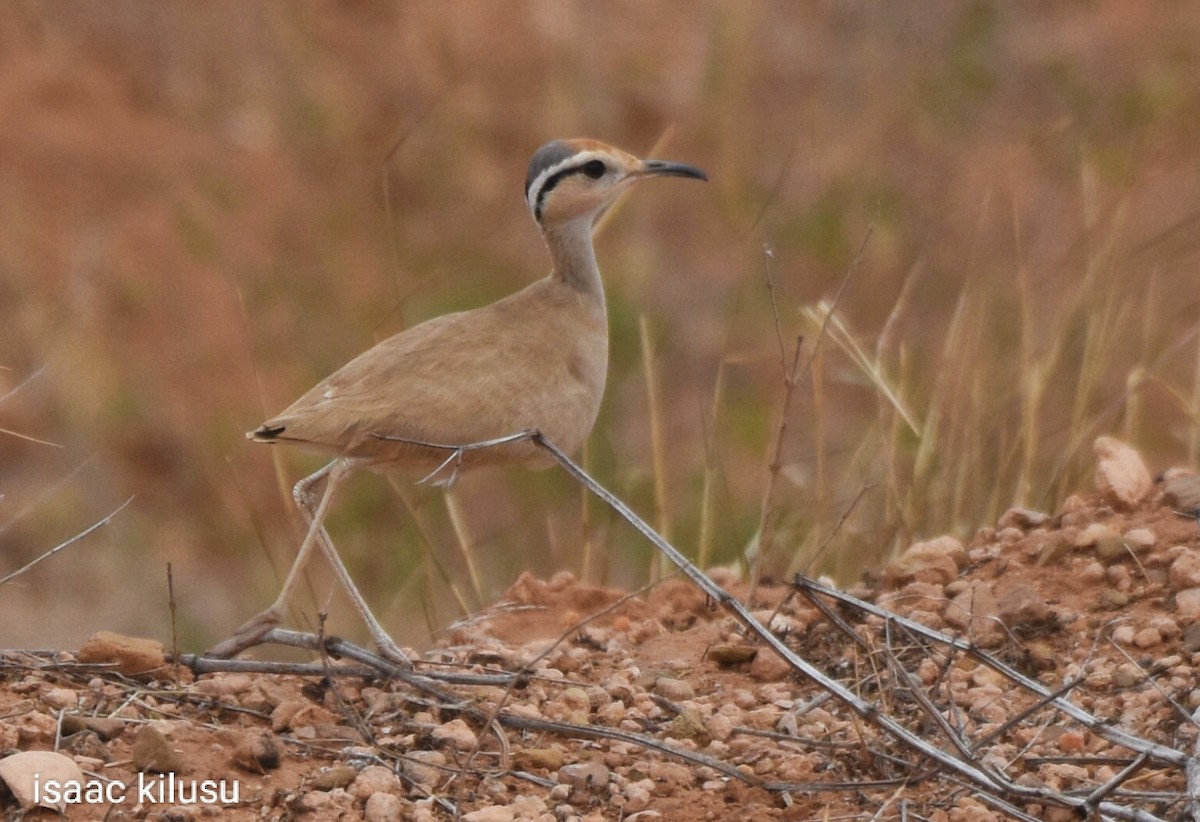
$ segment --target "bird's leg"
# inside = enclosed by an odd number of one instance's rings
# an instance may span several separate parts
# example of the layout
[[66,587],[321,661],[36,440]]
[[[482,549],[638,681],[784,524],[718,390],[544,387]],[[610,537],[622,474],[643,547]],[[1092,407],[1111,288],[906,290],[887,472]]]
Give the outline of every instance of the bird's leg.
[[[288,601],[299,580],[314,545],[318,546],[349,595],[382,654],[397,664],[411,665],[411,661],[386,632],[370,610],[336,551],[324,526],[324,521],[336,489],[362,461],[349,458],[342,458],[333,461],[322,469],[297,483],[293,490],[294,499],[308,526],[305,537],[278,596],[272,605],[237,629],[233,635],[207,652],[208,656],[223,658],[231,657],[256,644],[281,621]],[[313,486],[325,477],[326,484],[318,504],[313,508]]]
[[[380,652],[387,660],[411,668],[411,660],[390,636],[375,616],[354,583],[348,570],[340,558],[323,523],[327,507],[335,486],[358,465],[358,460],[342,459],[335,461],[334,465],[341,464],[330,476],[325,492],[315,512],[311,508],[311,496],[301,501],[301,488],[297,486],[296,492],[298,506],[309,525],[309,535],[315,532],[317,544],[352,601]],[[273,608],[278,608],[281,614],[289,589],[289,584],[294,585],[300,558],[298,557],[279,597]]]
[[[431,472],[419,480],[416,484],[427,484],[442,485],[448,488],[452,486],[457,477],[465,452],[492,448],[526,440],[534,440],[541,436],[535,429],[526,429],[516,433],[478,442],[456,445],[429,442],[412,438],[376,433],[370,435],[376,439],[404,443],[411,445],[449,451],[450,455]],[[450,476],[444,480],[434,479],[450,466]]]
[[[336,486],[344,476],[353,461],[341,459],[331,462],[316,472],[297,483],[293,490],[293,496],[309,527],[278,596],[272,605],[243,624],[228,638],[206,652],[207,656],[218,658],[230,658],[255,645],[282,620],[287,602],[307,561],[318,533],[324,534],[323,521]],[[315,513],[311,512],[312,496],[312,485],[329,475],[320,503]]]
[[[420,485],[428,484],[441,485],[448,489],[452,486],[457,478],[459,469],[464,451],[463,447],[455,447],[451,454],[431,472],[416,482]],[[448,479],[433,481],[440,473],[453,463]]]

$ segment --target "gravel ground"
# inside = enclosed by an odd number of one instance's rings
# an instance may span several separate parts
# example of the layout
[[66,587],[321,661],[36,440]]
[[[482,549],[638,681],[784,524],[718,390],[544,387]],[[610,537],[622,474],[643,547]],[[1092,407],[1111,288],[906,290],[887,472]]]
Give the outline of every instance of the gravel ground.
[[[753,597],[752,613],[808,662],[862,700],[857,710],[795,672],[686,581],[671,578],[639,596],[583,585],[569,575],[519,579],[500,603],[447,631],[442,643],[420,654],[419,671],[483,677],[473,683],[441,681],[423,690],[382,678],[229,672],[201,675],[166,664],[156,643],[99,635],[77,653],[0,655],[0,752],[60,751],[54,764],[81,768],[84,788],[116,793],[67,806],[67,819],[440,819],[493,820],[536,819],[1073,819],[1070,804],[1100,790],[1111,818],[1186,819],[1186,761],[1195,746],[1200,654],[1200,546],[1196,521],[1179,513],[1195,507],[1196,477],[1184,473],[1152,487],[1137,458],[1112,441],[1100,441],[1096,493],[1070,499],[1059,513],[1012,510],[965,545],[949,536],[914,545],[890,564],[878,582],[852,592],[910,623],[833,602],[826,612],[788,586],[763,586]],[[882,729],[877,715],[932,745],[946,759],[1005,779],[1010,792],[982,788]],[[0,776],[19,790],[21,757],[0,760]],[[710,575],[737,596],[747,593],[733,572],[717,568]],[[1040,686],[1074,705],[1074,717],[1034,692]],[[970,641],[953,648],[918,626]],[[20,815],[18,797],[3,793],[7,819]],[[53,811],[34,809],[24,819],[56,818]]]

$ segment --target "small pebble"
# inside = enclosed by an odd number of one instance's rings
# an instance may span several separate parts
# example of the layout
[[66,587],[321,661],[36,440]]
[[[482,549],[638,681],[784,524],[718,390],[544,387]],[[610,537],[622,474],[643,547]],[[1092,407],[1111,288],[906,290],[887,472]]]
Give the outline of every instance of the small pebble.
[[267,732],[263,732],[256,734],[252,734],[245,738],[235,747],[232,757],[234,764],[252,773],[257,773],[261,774],[279,767],[281,760],[281,751],[274,735]]
[[1163,499],[1166,504],[1179,511],[1190,512],[1200,508],[1200,475],[1193,472],[1187,472],[1168,477],[1163,481]]
[[522,750],[516,758],[526,770],[542,770],[555,771],[562,767],[564,759],[564,752],[556,748],[535,748]]
[[1153,480],[1140,455],[1133,447],[1112,437],[1100,436],[1093,442],[1093,450],[1097,458],[1097,465],[1095,473],[1095,486],[1108,503],[1127,510],[1134,508],[1153,491]]
[[676,702],[695,699],[695,692],[691,683],[681,679],[666,677],[659,677],[654,684],[654,692],[666,699]]
[[1174,559],[1168,570],[1168,581],[1172,589],[1176,591],[1200,587],[1200,552],[1193,549],[1186,549]]
[[507,805],[492,805],[465,814],[461,817],[466,822],[512,822],[515,818],[515,814],[512,808]]
[[574,789],[585,791],[600,791],[607,785],[609,778],[609,769],[603,763],[592,761],[581,763],[574,763],[562,766],[558,772],[558,781],[569,786]]
[[1136,648],[1146,649],[1160,644],[1163,640],[1162,634],[1157,628],[1151,627],[1147,627],[1136,632],[1132,639],[1132,643]]
[[355,778],[348,788],[348,792],[357,799],[364,800],[374,795],[385,794],[394,794],[398,796],[403,793],[402,784],[399,778],[390,768],[378,765],[371,765],[364,768]]
[[434,729],[432,735],[434,739],[459,751],[470,751],[477,745],[477,738],[474,732],[463,719],[455,719]]
[[1116,531],[1104,523],[1096,522],[1088,525],[1079,531],[1072,541],[1074,546],[1078,548],[1084,548],[1092,546],[1102,541],[1115,539],[1118,535]]
[[420,750],[416,750],[408,752],[400,763],[404,775],[418,785],[431,786],[442,778],[447,761],[445,754],[440,751]]
[[52,688],[43,695],[42,699],[48,706],[59,709],[75,709],[78,705],[78,694],[73,690],[65,688]]
[[915,543],[890,562],[885,570],[885,587],[896,588],[913,581],[945,585],[956,578],[960,567],[965,566],[967,560],[965,550],[961,542],[948,535],[932,540]]
[[1131,644],[1136,630],[1132,625],[1127,624],[1123,624],[1116,627],[1113,631],[1112,636],[1113,640],[1119,644]]
[[1178,592],[1175,597],[1175,602],[1176,612],[1182,617],[1189,619],[1195,619],[1200,616],[1200,588],[1188,588]]
[[144,724],[137,732],[132,747],[131,755],[135,769],[140,772],[169,773],[181,773],[183,769],[182,761],[161,732],[155,728]]
[[307,785],[313,790],[322,792],[330,791],[336,788],[346,788],[357,778],[359,771],[354,767],[347,765],[335,765],[315,774],[307,780]]
[[364,822],[398,822],[402,817],[402,803],[398,797],[390,793],[379,792],[371,795],[366,801],[364,811]]

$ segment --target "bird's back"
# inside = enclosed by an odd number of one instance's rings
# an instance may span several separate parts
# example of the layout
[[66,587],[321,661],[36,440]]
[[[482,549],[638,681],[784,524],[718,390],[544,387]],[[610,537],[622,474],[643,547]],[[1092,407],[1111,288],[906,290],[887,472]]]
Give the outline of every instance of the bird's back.
[[[379,438],[395,437],[446,445],[463,445],[536,429],[561,448],[571,453],[581,445],[593,426],[603,393],[607,364],[607,325],[603,304],[552,277],[538,281],[504,299],[481,308],[437,317],[386,339],[346,364],[248,436],[261,442],[283,442],[328,455],[367,458],[372,466],[430,470],[445,460],[450,453]],[[544,454],[533,443],[526,442],[465,453],[463,465],[509,462],[546,464]]]

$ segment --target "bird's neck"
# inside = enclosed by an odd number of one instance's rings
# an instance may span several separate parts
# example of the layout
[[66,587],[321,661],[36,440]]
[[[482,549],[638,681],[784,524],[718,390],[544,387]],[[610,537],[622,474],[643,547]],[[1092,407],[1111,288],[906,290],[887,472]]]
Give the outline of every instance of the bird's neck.
[[590,217],[583,217],[559,224],[544,227],[543,231],[546,244],[552,259],[553,267],[551,277],[560,281],[582,294],[592,297],[603,304],[604,298],[603,287],[592,241],[592,221]]

